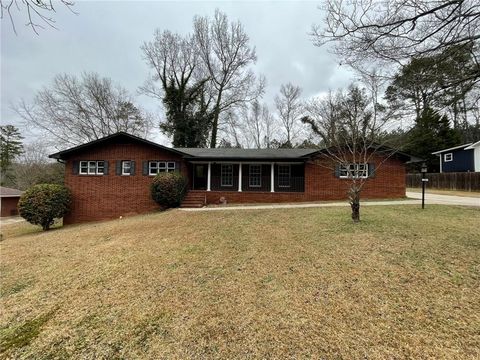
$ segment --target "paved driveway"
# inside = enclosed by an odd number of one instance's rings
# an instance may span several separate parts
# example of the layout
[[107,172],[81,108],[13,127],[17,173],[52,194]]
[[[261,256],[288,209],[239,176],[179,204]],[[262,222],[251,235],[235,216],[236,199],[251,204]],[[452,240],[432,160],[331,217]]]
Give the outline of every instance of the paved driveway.
[[18,216],[12,216],[10,217],[4,217],[0,218],[0,221],[1,225],[5,225],[19,222],[23,222],[25,221],[22,217]]
[[[464,197],[449,195],[429,194],[427,189],[425,201],[427,205],[428,204],[455,205],[473,206],[480,207],[480,198],[470,197]],[[420,192],[406,192],[407,197],[415,199],[421,199],[422,195]]]

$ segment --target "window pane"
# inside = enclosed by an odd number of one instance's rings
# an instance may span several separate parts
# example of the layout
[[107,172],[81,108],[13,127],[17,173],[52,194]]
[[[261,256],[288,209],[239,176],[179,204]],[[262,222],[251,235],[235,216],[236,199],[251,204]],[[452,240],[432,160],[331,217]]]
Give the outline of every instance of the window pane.
[[131,164],[131,162],[129,161],[122,161],[122,173],[123,175],[127,175],[130,174]]
[[168,162],[168,171],[175,171],[175,162]]
[[221,186],[233,186],[233,165],[226,165],[222,164],[221,167]]
[[249,186],[252,187],[260,187],[261,185],[261,166],[259,165],[250,165],[249,168]]
[[290,187],[290,165],[279,165],[278,168],[278,186],[281,187]]

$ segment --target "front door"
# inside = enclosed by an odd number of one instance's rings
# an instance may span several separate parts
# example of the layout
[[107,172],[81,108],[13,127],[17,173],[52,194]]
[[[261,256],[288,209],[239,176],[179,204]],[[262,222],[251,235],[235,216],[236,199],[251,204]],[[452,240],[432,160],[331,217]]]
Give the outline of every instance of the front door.
[[208,165],[206,164],[193,164],[193,189],[196,190],[206,190],[207,188],[207,179]]

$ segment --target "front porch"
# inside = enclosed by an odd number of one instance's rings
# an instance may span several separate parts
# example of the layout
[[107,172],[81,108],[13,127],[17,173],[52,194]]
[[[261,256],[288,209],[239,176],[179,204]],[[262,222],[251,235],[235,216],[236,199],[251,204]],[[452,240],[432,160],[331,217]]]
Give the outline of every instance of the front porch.
[[303,193],[305,188],[305,164],[302,162],[272,162],[268,163],[252,162],[191,162],[189,165],[190,182],[190,190],[196,190],[228,192],[286,192]]

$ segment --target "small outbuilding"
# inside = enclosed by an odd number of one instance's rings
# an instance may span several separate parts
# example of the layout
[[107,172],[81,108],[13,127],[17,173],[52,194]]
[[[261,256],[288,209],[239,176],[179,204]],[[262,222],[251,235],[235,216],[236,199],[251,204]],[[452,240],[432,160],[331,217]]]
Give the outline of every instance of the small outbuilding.
[[21,195],[22,195],[22,191],[16,189],[4,187],[0,187],[0,206],[1,210],[0,217],[14,216],[18,214],[18,210],[17,206]]

